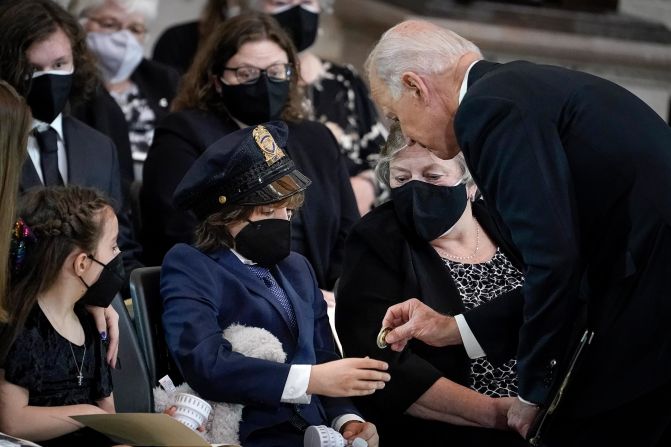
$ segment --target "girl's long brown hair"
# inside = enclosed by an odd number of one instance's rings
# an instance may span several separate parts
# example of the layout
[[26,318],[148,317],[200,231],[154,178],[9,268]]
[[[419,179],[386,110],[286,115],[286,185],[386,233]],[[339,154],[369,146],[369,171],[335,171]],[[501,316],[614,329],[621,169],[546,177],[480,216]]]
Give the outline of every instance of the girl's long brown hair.
[[29,108],[26,103],[9,84],[4,81],[0,81],[0,199],[2,203],[2,213],[0,213],[0,263],[0,322],[7,322],[7,294],[9,279],[9,267],[10,235],[15,219],[15,209],[19,183],[22,166],[26,158],[27,141],[32,119]]
[[224,67],[245,43],[266,40],[273,41],[286,52],[289,62],[293,67],[294,73],[290,82],[289,99],[282,113],[282,119],[289,121],[297,121],[303,118],[302,103],[302,93],[298,84],[300,73],[299,61],[292,41],[273,18],[265,14],[248,12],[227,20],[215,29],[204,45],[200,47],[190,68],[185,75],[179,92],[173,103],[173,110],[198,109],[225,115],[228,114],[220,93],[218,93],[213,79],[222,75]]

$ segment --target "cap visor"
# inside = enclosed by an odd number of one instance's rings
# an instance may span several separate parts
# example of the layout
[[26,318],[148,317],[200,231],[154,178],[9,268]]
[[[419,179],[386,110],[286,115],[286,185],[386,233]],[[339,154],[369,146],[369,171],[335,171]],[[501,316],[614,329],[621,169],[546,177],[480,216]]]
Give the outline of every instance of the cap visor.
[[295,169],[294,170],[265,186],[247,195],[238,202],[242,205],[258,205],[276,202],[291,196],[306,189],[310,185],[311,180]]

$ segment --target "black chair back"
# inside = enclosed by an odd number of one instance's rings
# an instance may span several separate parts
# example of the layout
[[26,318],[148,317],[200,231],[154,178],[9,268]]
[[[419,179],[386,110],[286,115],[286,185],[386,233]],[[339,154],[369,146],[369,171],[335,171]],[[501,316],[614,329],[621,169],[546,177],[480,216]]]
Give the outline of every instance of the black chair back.
[[152,383],[149,379],[145,359],[139,343],[129,314],[120,295],[117,295],[111,304],[119,315],[119,348],[117,364],[117,368],[112,370],[113,391],[116,411],[120,413],[137,412],[153,412],[153,396]]
[[141,349],[144,355],[146,362],[149,379],[154,386],[158,385],[158,380],[168,374],[176,385],[183,381],[182,376],[171,357],[166,344],[161,320],[163,311],[162,300],[160,293],[160,267],[145,267],[134,270],[130,276],[130,284],[131,298],[133,303],[134,321]]

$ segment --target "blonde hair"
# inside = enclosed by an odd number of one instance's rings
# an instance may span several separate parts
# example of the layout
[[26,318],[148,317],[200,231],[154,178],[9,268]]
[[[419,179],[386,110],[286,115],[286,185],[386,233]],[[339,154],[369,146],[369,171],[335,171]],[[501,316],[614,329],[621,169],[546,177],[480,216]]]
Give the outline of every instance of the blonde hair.
[[20,176],[25,159],[28,135],[32,121],[30,110],[25,101],[7,82],[0,80],[0,197],[3,203],[3,211],[0,216],[0,228],[3,232],[0,237],[0,322],[7,322],[7,297],[9,278],[9,254],[11,241],[10,232],[16,219],[15,210]]

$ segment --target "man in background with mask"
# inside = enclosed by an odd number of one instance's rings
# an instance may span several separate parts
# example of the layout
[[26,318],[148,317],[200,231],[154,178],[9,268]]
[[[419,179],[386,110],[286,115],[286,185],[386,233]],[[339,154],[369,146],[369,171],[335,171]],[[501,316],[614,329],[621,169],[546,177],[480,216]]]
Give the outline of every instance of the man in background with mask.
[[110,139],[64,112],[68,103],[76,103],[89,96],[97,83],[97,75],[94,63],[87,50],[83,32],[73,17],[55,3],[48,0],[28,0],[5,4],[0,10],[0,78],[5,79],[26,97],[34,118],[33,130],[28,142],[28,158],[23,167],[20,184],[20,192],[38,186],[56,186],[70,184],[94,187],[105,193],[114,202],[120,223],[119,244],[122,250],[126,272],[142,265],[138,260],[140,249],[134,238],[127,215],[119,211],[123,207],[117,150]]
[[[155,19],[159,0],[72,0],[69,7],[70,12],[79,19],[87,34],[86,41],[91,52],[95,55],[107,92],[100,92],[89,102],[82,114],[87,118],[82,120],[111,137],[115,142],[124,139],[129,140],[132,165],[130,175],[122,169],[122,177],[138,181],[142,180],[142,167],[153,138],[155,125],[168,113],[170,104],[176,93],[180,75],[172,68],[145,58],[143,46],[149,22]],[[106,115],[116,114],[120,108],[123,116],[121,125],[114,129],[103,129],[96,124]],[[110,95],[113,101],[105,107]]]

